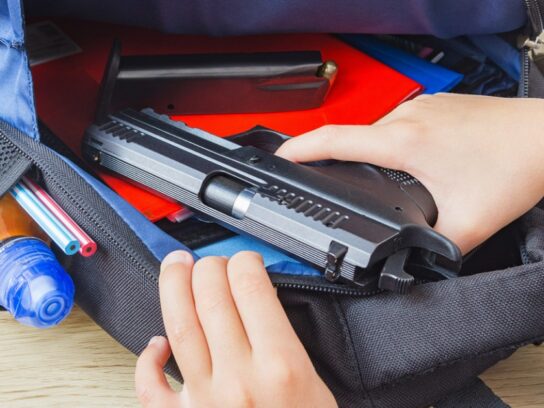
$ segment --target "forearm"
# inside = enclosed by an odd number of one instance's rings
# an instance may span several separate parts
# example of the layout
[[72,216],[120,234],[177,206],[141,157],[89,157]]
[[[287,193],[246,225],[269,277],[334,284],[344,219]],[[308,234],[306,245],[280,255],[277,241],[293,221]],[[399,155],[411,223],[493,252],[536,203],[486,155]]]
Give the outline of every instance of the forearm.
[[513,120],[519,121],[519,133],[516,135],[511,135],[517,140],[522,140],[525,145],[524,153],[528,166],[534,169],[534,179],[535,191],[540,191],[541,195],[544,195],[544,99],[529,98],[527,99],[513,99],[509,101],[518,108],[513,110]]

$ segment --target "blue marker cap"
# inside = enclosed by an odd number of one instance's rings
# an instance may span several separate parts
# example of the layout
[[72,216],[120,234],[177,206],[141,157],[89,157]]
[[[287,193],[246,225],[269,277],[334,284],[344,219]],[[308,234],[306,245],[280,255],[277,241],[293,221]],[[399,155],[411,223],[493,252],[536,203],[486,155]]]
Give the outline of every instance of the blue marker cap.
[[73,306],[75,289],[72,279],[60,264],[48,246],[41,240],[34,238],[15,238],[4,243],[0,248],[0,305],[9,311],[17,321],[26,325],[41,328],[45,328],[57,325],[69,314]]

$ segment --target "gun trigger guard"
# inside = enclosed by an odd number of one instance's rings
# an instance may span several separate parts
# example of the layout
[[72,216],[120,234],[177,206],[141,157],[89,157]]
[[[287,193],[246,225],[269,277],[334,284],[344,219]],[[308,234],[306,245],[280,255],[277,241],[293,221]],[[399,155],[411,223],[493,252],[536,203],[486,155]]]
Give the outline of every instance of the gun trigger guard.
[[403,249],[391,255],[386,261],[380,274],[378,283],[378,287],[383,290],[386,290],[402,294],[408,293],[412,286],[414,285],[415,281],[414,277],[406,272],[404,268],[410,254],[410,249]]

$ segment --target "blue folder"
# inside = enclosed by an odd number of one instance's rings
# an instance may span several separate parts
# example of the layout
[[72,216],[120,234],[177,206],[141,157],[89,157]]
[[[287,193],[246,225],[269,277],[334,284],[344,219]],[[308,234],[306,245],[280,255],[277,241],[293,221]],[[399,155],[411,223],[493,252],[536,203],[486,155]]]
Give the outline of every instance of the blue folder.
[[425,88],[424,93],[431,94],[450,91],[463,79],[463,75],[427,61],[423,59],[381,41],[369,35],[351,34],[343,34],[338,37],[351,45],[419,83]]

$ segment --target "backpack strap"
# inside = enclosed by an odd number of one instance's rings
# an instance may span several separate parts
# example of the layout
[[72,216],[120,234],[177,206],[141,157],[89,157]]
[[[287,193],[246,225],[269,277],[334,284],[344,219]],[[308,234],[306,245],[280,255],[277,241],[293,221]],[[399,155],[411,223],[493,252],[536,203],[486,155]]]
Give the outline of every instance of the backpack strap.
[[493,392],[483,381],[476,377],[475,381],[464,388],[451,394],[434,405],[434,408],[472,408],[476,407],[497,408],[511,408],[497,396]]
[[31,161],[27,158],[17,153],[14,147],[4,135],[6,133],[18,132],[19,131],[5,124],[0,118],[0,197],[2,197],[31,167]]
[[525,0],[527,7],[530,24],[521,42],[522,47],[523,67],[520,90],[519,95],[525,97],[537,97],[544,98],[544,0]]

